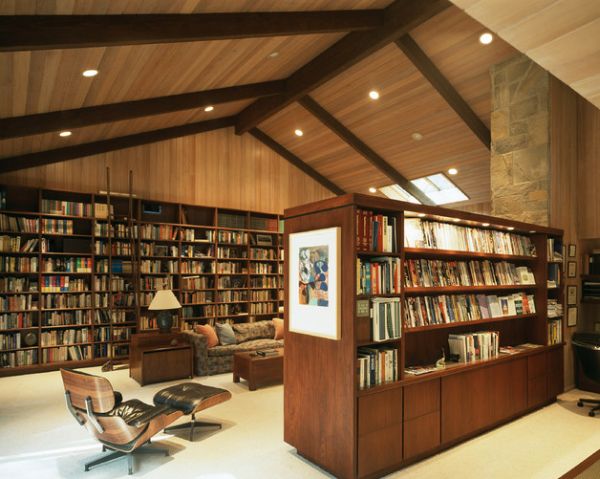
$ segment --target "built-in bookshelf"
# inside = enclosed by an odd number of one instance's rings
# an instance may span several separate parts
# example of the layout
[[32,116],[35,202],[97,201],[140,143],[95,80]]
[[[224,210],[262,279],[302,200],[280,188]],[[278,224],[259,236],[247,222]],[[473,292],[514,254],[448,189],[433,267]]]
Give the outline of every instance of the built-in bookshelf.
[[174,317],[174,328],[191,329],[197,324],[249,321],[276,316],[283,303],[283,252],[281,224],[278,215],[145,200],[114,195],[81,193],[9,186],[2,186],[1,191],[0,233],[0,376],[58,368],[68,363],[72,367],[102,363],[110,359],[128,358],[131,335],[138,332],[157,330],[155,315],[148,313],[148,307],[155,292],[167,283],[184,306]]
[[[549,317],[550,298],[562,304],[562,282],[549,288],[552,272],[549,249],[560,249],[562,234],[560,230],[474,214],[360,195],[346,196],[285,210],[286,244],[290,234],[331,227],[341,227],[341,328],[339,341],[291,332],[286,324],[285,411],[285,439],[303,455],[338,477],[379,477],[427,455],[554,400],[562,388],[562,321]],[[337,437],[335,452],[318,447],[318,437]],[[309,399],[316,397],[335,408],[315,408]],[[560,336],[553,336],[552,328],[561,330]]]

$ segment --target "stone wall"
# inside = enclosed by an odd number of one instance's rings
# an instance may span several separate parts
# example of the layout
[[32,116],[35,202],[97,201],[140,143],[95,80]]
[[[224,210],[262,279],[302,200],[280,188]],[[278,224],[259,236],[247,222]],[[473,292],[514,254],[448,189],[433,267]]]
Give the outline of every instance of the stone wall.
[[519,55],[491,68],[492,89],[491,138],[491,183],[492,215],[542,225],[549,225],[549,196],[550,150],[549,132],[550,124],[549,97],[550,74],[524,55]]

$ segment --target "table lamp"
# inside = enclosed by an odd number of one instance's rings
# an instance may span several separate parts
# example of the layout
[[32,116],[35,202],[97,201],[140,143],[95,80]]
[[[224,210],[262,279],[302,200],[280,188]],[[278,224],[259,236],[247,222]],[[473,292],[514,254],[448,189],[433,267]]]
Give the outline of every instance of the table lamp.
[[171,331],[172,325],[172,311],[182,307],[176,297],[170,289],[168,289],[168,282],[165,282],[162,290],[158,290],[148,308],[150,311],[158,311],[157,316],[157,322],[160,332],[167,333]]

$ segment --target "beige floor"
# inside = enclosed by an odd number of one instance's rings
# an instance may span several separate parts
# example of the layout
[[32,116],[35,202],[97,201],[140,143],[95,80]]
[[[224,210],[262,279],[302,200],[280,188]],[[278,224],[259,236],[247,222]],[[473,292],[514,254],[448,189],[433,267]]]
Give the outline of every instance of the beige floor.
[[[171,447],[171,457],[147,456],[136,462],[136,476],[146,478],[240,479],[245,478],[314,478],[331,477],[296,455],[293,448],[283,442],[283,409],[282,386],[274,386],[249,393],[244,382],[235,385],[231,381],[231,374],[202,379],[203,383],[228,388],[233,394],[233,400],[208,410],[203,417],[224,422],[224,429],[213,433],[198,433],[196,442],[188,442],[182,432],[180,436],[160,435],[162,444]],[[557,478],[600,448],[600,418],[591,418],[575,407],[574,400],[581,393],[574,391],[564,394],[557,403],[390,476],[395,478],[528,479]],[[112,478],[127,477],[126,462],[122,459],[83,474],[83,462],[99,452],[99,447],[82,427],[78,426],[65,407],[60,377],[57,372],[0,379],[0,478]],[[170,383],[140,387],[122,370],[106,374],[116,389],[121,391],[126,399],[135,397],[150,402],[154,393]],[[88,372],[100,375],[99,368],[90,368]]]

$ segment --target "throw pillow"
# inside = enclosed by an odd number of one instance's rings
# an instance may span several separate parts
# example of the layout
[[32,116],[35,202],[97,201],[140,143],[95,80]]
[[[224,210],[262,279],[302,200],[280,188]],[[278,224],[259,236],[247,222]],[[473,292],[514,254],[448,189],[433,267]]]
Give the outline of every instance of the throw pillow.
[[207,344],[208,348],[216,347],[219,343],[219,339],[214,329],[211,325],[196,325],[195,329],[196,333],[202,334],[207,337]]
[[277,340],[284,339],[284,320],[279,318],[273,318],[273,323],[275,327],[275,334],[274,339]]
[[230,324],[226,323],[216,323],[216,333],[219,339],[220,345],[229,345],[236,344],[236,340],[234,332]]

